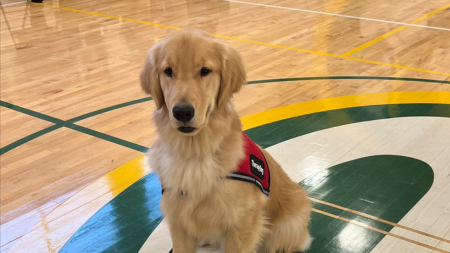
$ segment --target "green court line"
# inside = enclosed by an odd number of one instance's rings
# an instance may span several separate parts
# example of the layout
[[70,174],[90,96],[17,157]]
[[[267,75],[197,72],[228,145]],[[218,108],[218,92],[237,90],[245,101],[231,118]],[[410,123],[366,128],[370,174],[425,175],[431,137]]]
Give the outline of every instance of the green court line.
[[[66,121],[62,120],[34,111],[0,100],[0,106],[15,110],[55,124],[55,126],[41,130],[14,142],[0,149],[0,155],[1,155],[27,142],[50,132],[48,129],[52,129],[52,131],[64,126],[86,134],[90,134],[98,138],[103,138],[111,142],[128,147],[141,152],[145,152],[146,147],[105,134],[73,124],[73,123],[110,111],[122,108],[128,106],[144,102],[151,101],[152,97],[146,97],[101,109],[75,117]],[[392,77],[352,76],[330,76],[326,77],[309,77],[293,78],[271,79],[250,81],[246,83],[248,85],[255,84],[281,82],[301,81],[320,80],[381,80],[404,81],[410,81],[434,83],[450,84],[450,81],[445,81],[429,79],[406,78]],[[74,128],[70,126],[76,126]]]
[[20,139],[0,149],[0,155],[2,155],[12,150],[13,149],[18,147],[26,143],[43,135],[58,129],[62,127],[63,126],[58,125],[54,125],[47,128],[46,128],[34,133]]
[[[62,120],[37,112],[0,100],[0,105],[13,110],[38,118],[44,120],[54,123],[56,125],[44,129],[25,137],[6,146],[0,149],[0,156],[7,152],[25,143],[41,136],[57,129],[64,127],[86,134],[123,146],[141,152],[145,152],[148,148],[135,143],[131,142],[109,135],[84,127],[74,124],[71,122]],[[123,104],[120,104],[112,107],[117,108],[121,105],[123,106]],[[114,110],[109,108],[101,109],[107,112],[107,109]],[[83,115],[76,118],[80,118],[85,115]],[[124,104],[128,104],[132,102],[124,103]]]
[[139,99],[131,101],[116,105],[105,108],[88,113],[68,120],[66,121],[72,123],[79,121],[98,115],[106,112],[122,108],[128,106],[144,102],[151,101],[152,99],[151,97],[147,97],[145,98]]
[[106,134],[87,128],[74,124],[68,123],[67,121],[68,126],[66,126],[66,127],[80,132],[86,134],[105,140],[128,148],[133,149],[140,152],[145,153],[148,149],[147,147],[131,142],[122,139]]
[[55,124],[63,124],[64,121],[47,115],[31,110],[12,104],[4,101],[0,100],[0,106],[1,106],[20,112],[43,120],[51,122]]
[[445,81],[430,79],[405,78],[395,77],[382,77],[360,76],[330,76],[328,77],[313,77],[291,78],[273,79],[263,80],[249,81],[247,84],[269,83],[278,82],[300,81],[317,80],[382,80],[403,81],[409,81],[422,82],[435,83],[450,84],[450,81]]

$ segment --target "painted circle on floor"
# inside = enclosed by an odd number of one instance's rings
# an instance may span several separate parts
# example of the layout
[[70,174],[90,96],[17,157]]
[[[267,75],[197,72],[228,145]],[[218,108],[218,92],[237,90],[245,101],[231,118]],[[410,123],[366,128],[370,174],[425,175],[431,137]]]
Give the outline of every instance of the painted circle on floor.
[[[87,221],[67,242],[60,252],[138,252],[144,243],[161,220],[162,215],[159,209],[160,189],[159,181],[154,173],[150,173],[121,193],[112,200]],[[435,117],[450,117],[450,105],[446,104],[388,104],[346,108],[319,112],[280,120],[249,129],[245,132],[257,143],[265,148],[307,134],[322,130],[354,123],[393,118],[422,116]],[[382,156],[369,158],[371,159],[384,160],[385,164],[398,163],[415,163],[423,173],[429,173],[429,166],[416,159],[400,157]],[[345,168],[351,168],[360,161],[349,162]],[[429,180],[419,185],[431,185]],[[308,180],[303,182],[306,188]],[[328,207],[321,207],[330,212]],[[333,166],[329,171],[335,171]],[[369,160],[363,159],[364,164]],[[370,243],[369,248],[375,246]],[[322,220],[318,218],[314,220]]]

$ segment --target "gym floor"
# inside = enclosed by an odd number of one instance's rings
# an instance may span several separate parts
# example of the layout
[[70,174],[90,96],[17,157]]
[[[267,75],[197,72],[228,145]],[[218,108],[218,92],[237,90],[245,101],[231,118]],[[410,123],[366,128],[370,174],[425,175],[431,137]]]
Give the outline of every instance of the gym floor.
[[[235,104],[247,134],[272,154],[293,179],[305,187],[314,205],[310,232],[315,239],[309,252],[393,252],[450,252],[450,5],[449,1],[291,0],[140,0],[128,1],[44,0],[43,4],[8,0],[1,0],[1,46],[0,135],[1,252],[169,252],[172,242],[159,208],[160,188],[159,181],[146,162],[144,154],[157,138],[152,119],[153,101],[141,91],[138,78],[148,49],[157,41],[176,29],[191,27],[203,29],[236,48],[243,55],[249,82],[235,97]],[[198,252],[223,252],[215,247],[203,247]]]

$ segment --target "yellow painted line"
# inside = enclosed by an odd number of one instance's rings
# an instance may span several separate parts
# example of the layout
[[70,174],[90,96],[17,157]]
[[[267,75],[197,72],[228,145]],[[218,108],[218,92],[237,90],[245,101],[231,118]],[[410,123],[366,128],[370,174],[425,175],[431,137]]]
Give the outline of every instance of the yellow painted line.
[[[395,34],[407,28],[408,28],[407,24],[397,28],[385,34],[374,39],[343,54],[342,56],[347,57],[360,51],[378,42]],[[416,24],[426,19],[443,11],[450,7],[450,3],[438,9],[419,18],[409,23],[412,24]]]
[[147,174],[150,173],[150,169],[147,163],[146,155],[142,155],[121,166],[105,176],[105,182],[107,182],[109,188],[109,192],[114,196],[116,196],[131,185]]
[[336,215],[332,214],[313,208],[312,209],[314,212],[319,213],[323,215],[346,222],[377,232],[383,234],[394,237],[398,239],[402,240],[421,246],[438,252],[445,253],[450,253],[450,252],[431,246],[402,236],[379,229],[373,227],[360,222],[354,220],[350,220]]
[[314,113],[340,109],[355,107],[376,105],[393,104],[422,103],[450,104],[450,92],[392,92],[390,93],[383,93],[356,95],[340,97],[336,97],[310,101],[301,103],[284,106],[242,117],[241,120],[243,125],[243,129],[246,130],[271,123],[282,120]]
[[421,17],[411,22],[411,24],[416,24],[426,19],[443,11],[447,9],[448,8],[450,8],[450,3],[436,10]]
[[417,68],[395,64],[381,62],[363,59],[351,57],[347,57],[339,55],[326,53],[322,52],[303,49],[292,47],[284,46],[276,44],[268,43],[257,41],[228,36],[216,34],[212,34],[213,36],[226,39],[261,45],[271,47],[300,52],[308,53],[325,56],[350,60],[367,63],[386,66],[402,69],[404,69],[422,72],[446,76],[450,76],[450,73],[439,72],[437,71],[428,70]]
[[[424,69],[406,66],[395,64],[374,61],[351,57],[340,55],[325,53],[317,51],[309,50],[269,43],[245,39],[223,35],[217,34],[211,34],[214,36],[220,38],[249,43],[260,45],[288,50],[301,52],[308,53],[330,57],[338,58],[361,62],[391,67],[416,71],[421,72],[446,76],[450,76],[450,73],[447,73]],[[171,26],[150,22],[110,15],[103,14],[92,12],[84,11],[70,8],[62,7],[51,5],[45,4],[33,3],[31,4],[41,5],[46,7],[75,12],[91,15],[115,19],[144,24],[162,28],[165,28],[177,30],[183,29],[182,28]]]
[[342,56],[347,57],[360,51],[378,42],[395,34],[407,28],[409,26],[404,25],[404,26],[399,27],[385,34],[378,37],[359,46],[343,54],[342,55]]
[[373,220],[393,226],[401,228],[409,231],[429,237],[434,239],[448,243],[450,243],[450,240],[427,233],[395,223],[386,220],[370,215],[350,209],[324,201],[310,197],[309,198],[310,200],[319,203],[333,207],[347,212],[353,213],[357,215],[365,217]]
[[[40,242],[44,238],[53,238],[52,246],[56,251],[63,246],[70,237],[93,215],[108,202],[151,171],[147,163],[145,156],[140,156],[121,166],[105,175],[77,193],[58,207],[37,224],[32,230],[23,236],[12,248],[11,253],[16,252],[21,252],[22,246]],[[295,117],[306,114],[360,106],[389,104],[414,103],[425,103],[450,104],[450,92],[391,92],[393,93],[370,94],[366,94],[331,98],[299,103],[272,109],[267,111],[245,116],[241,118],[245,130],[280,120]],[[54,229],[47,229],[50,227]]]

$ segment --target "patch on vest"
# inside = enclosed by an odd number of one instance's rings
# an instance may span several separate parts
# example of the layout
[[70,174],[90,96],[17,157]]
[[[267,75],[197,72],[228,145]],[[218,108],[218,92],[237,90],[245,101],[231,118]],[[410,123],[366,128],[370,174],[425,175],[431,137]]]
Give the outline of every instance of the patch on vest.
[[262,180],[264,180],[264,171],[265,169],[264,162],[259,159],[255,156],[254,155],[250,155],[250,159],[251,165],[250,163],[251,168],[251,172],[255,175]]
[[258,146],[243,132],[244,149],[245,155],[238,165],[235,171],[230,174],[227,178],[237,180],[249,182],[254,184],[258,186],[264,194],[268,196],[270,191],[270,173],[269,166],[266,159],[264,155]]

